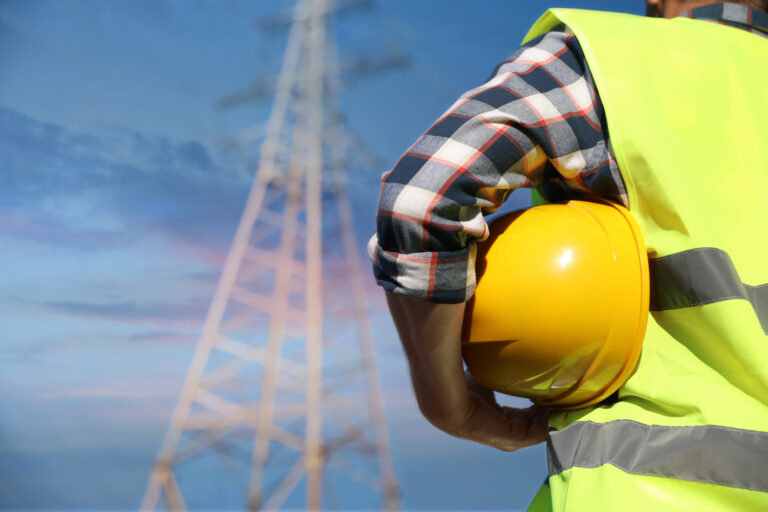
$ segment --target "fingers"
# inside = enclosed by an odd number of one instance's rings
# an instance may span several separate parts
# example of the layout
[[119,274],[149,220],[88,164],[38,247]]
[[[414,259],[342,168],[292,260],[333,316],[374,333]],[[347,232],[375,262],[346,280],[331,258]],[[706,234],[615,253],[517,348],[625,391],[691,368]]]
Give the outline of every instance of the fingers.
[[549,410],[543,406],[533,405],[526,408],[517,408],[506,406],[501,407],[503,413],[507,418],[512,419],[537,418],[539,417],[548,419],[549,415]]
[[517,439],[523,447],[537,444],[546,440],[547,435],[549,428],[549,412],[546,408],[536,405],[526,408],[515,408],[504,406],[501,409],[504,416],[510,424],[510,429],[512,433],[512,437]]
[[513,451],[545,441],[548,430],[549,412],[545,409],[537,406],[521,409],[492,405],[476,396],[474,412],[458,431],[448,433],[491,446],[504,451]]

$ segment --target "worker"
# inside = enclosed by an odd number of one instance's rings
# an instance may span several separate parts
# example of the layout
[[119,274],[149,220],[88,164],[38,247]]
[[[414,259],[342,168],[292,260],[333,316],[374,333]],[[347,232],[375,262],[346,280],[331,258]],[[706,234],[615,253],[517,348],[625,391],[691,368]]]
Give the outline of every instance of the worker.
[[[534,25],[524,44],[499,65],[487,82],[463,94],[407,151],[382,180],[375,234],[368,245],[377,281],[383,288],[406,355],[418,407],[431,424],[452,435],[510,451],[546,441],[549,475],[529,509],[561,511],[768,510],[768,176],[768,2],[761,0],[721,3],[698,0],[646,0],[648,17],[565,9],[552,9]],[[498,209],[512,191],[522,187],[533,187],[549,202],[594,196],[628,207],[643,232],[649,258],[651,289],[650,311],[640,359],[633,374],[609,400],[579,410],[500,407],[493,393],[463,371],[461,344],[462,319],[475,287],[475,245],[489,236],[485,215]],[[525,316],[525,311],[510,311],[510,323]]]

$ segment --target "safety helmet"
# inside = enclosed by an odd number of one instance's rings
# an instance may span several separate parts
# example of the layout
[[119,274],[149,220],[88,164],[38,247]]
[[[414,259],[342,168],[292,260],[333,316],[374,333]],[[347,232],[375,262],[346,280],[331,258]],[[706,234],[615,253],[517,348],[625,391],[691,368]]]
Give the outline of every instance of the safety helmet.
[[536,404],[566,409],[586,407],[605,399],[622,385],[633,372],[639,356],[648,318],[649,304],[649,280],[646,250],[638,224],[624,207],[597,199],[543,205],[513,212],[492,222],[490,239],[478,244],[476,267],[478,279],[476,292],[467,305],[464,323],[462,351],[468,370],[485,387],[508,394],[530,398]]

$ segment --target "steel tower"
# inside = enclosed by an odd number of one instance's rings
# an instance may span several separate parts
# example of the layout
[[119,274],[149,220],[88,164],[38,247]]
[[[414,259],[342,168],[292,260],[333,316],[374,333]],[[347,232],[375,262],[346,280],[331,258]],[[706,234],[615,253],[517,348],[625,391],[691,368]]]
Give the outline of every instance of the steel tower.
[[[296,6],[256,174],[167,433],[142,502],[142,510],[168,509],[185,510],[202,491],[184,486],[185,475],[198,476],[206,471],[231,472],[215,493],[238,493],[238,501],[248,510],[277,509],[287,506],[309,510],[356,508],[393,510],[399,507],[399,488],[394,474],[357,243],[354,233],[344,171],[344,136],[335,107],[337,60],[327,29],[327,19],[334,7],[328,0],[299,0]],[[347,506],[334,490],[340,486],[358,486],[355,503]]]

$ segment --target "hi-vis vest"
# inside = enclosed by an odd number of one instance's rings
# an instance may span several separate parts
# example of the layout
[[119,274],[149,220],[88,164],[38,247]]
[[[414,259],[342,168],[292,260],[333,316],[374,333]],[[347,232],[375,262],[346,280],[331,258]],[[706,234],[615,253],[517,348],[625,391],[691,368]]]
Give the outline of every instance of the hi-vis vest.
[[582,46],[604,106],[610,140],[628,191],[629,208],[642,228],[649,254],[651,277],[651,314],[637,371],[620,390],[617,402],[575,411],[553,413],[548,444],[549,477],[528,510],[577,511],[768,511],[768,177],[768,40],[743,30],[687,18],[653,19],[621,14],[553,8],[536,23],[526,39],[530,39],[564,22],[573,32]]

